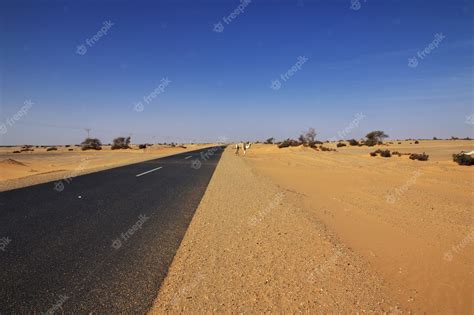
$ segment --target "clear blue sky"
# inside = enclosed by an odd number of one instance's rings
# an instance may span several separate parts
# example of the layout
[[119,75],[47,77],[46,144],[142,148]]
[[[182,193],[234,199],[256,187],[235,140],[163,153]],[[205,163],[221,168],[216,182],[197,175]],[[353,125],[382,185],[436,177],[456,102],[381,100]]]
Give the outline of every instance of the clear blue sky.
[[[86,134],[83,128],[92,128],[91,135],[107,143],[117,136],[133,133],[133,142],[186,141],[214,141],[221,137],[236,140],[296,137],[308,127],[315,127],[321,140],[335,136],[352,122],[358,112],[366,117],[347,134],[347,138],[359,138],[374,129],[385,130],[392,138],[473,136],[473,125],[466,122],[466,117],[473,115],[473,2],[467,0],[391,1],[359,0],[360,7],[350,1],[318,1],[314,0],[270,1],[253,0],[227,24],[224,20],[242,3],[234,0],[208,1],[24,1],[2,0],[0,6],[1,122],[8,128],[1,137],[1,144],[60,144],[81,142]],[[408,66],[408,60],[434,42],[436,33],[443,33],[444,39],[414,67]],[[306,62],[276,90],[270,84],[294,66],[300,56],[308,58]],[[96,34],[107,20],[113,23],[107,33],[90,46],[84,42]],[[143,99],[157,88],[164,77],[172,81],[147,104]],[[34,102],[26,114],[14,117],[26,100]],[[83,56],[77,52],[77,45],[86,45],[87,51]],[[222,22],[225,30],[216,33],[213,25]],[[136,111],[134,105],[141,100],[144,111]]]

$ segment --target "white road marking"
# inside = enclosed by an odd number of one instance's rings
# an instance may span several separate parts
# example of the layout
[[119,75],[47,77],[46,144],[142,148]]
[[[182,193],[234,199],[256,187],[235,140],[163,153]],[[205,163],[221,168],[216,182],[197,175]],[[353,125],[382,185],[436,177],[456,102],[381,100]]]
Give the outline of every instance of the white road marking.
[[157,170],[161,169],[163,167],[159,167],[154,169],[153,169],[137,175],[135,176],[138,177],[144,175]]
[[183,159],[188,159],[192,157],[193,156],[188,156]]

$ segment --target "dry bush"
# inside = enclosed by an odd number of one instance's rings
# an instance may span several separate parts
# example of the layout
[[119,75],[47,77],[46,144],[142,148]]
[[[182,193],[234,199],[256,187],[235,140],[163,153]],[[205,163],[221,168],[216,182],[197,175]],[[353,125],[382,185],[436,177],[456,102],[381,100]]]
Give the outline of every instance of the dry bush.
[[359,145],[359,142],[358,141],[354,139],[349,139],[351,140],[348,140],[349,145],[351,146],[355,146]]
[[388,158],[386,157],[390,157],[392,156],[390,150],[384,150],[380,152],[380,156],[384,157]]
[[275,139],[272,137],[270,138],[269,138],[263,143],[266,144],[273,144]]
[[55,151],[59,150],[55,147],[49,147],[51,148],[47,148],[46,151]]
[[414,153],[410,154],[409,158],[412,160],[427,161],[429,159],[429,155],[426,155],[424,151],[422,154],[418,154]]
[[281,142],[278,146],[280,148],[284,148],[292,146],[299,146],[300,144],[299,142],[293,139],[289,139],[289,138]]

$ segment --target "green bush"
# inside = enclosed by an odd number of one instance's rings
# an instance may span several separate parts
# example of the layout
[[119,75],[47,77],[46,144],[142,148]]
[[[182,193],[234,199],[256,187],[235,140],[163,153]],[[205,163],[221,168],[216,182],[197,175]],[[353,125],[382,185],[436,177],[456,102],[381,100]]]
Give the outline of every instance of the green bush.
[[101,149],[102,144],[100,140],[96,138],[86,138],[81,144],[80,146],[83,151],[88,150],[101,150],[102,148]]
[[472,156],[461,153],[459,154],[453,154],[453,161],[459,164],[460,165],[470,166],[474,165],[474,159]]
[[112,150],[119,149],[130,149],[130,141],[131,143],[130,137],[118,137],[113,140],[113,143],[111,147]]

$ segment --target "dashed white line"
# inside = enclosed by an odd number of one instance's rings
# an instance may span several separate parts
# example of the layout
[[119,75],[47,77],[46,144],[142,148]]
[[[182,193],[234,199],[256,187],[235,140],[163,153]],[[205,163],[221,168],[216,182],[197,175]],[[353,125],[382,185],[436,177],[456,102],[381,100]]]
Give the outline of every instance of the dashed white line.
[[154,169],[153,169],[137,175],[135,176],[138,177],[144,175],[157,170],[161,169],[163,167],[159,167]]
[[188,159],[192,157],[193,156],[188,156],[183,159]]

